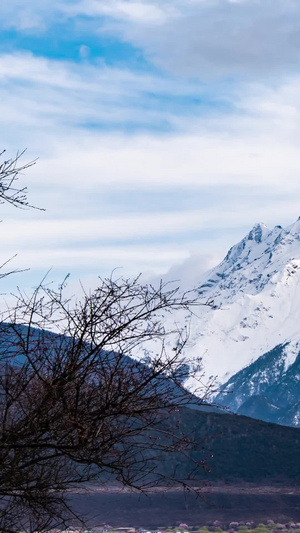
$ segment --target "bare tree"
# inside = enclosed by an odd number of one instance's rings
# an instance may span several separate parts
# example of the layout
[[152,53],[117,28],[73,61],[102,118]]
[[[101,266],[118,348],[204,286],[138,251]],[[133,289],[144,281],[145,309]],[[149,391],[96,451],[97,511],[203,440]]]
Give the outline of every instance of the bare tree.
[[[183,381],[198,369],[184,359],[184,349],[188,340],[188,331],[172,326],[166,330],[165,316],[180,309],[189,313],[198,302],[190,293],[183,294],[162,282],[158,288],[141,284],[139,278],[132,280],[111,278],[100,280],[97,290],[89,293],[84,291],[80,300],[64,297],[64,282],[57,291],[43,283],[29,296],[19,291],[13,308],[2,312],[0,324],[0,530],[4,533],[15,533],[21,530],[47,530],[50,526],[66,524],[75,516],[68,502],[68,492],[85,483],[118,482],[126,486],[142,490],[160,484],[188,486],[199,480],[199,469],[205,468],[205,456],[201,454],[198,460],[190,461],[190,470],[181,474],[174,468],[166,468],[166,458],[180,454],[185,456],[195,449],[203,450],[203,443],[196,442],[192,432],[181,432],[178,414],[182,406],[201,403],[207,400],[208,388],[196,397],[184,390]],[[0,201],[22,208],[29,207],[26,188],[18,187],[17,182],[20,173],[35,163],[19,165],[19,154],[15,159],[4,161],[0,167]]]
[[[21,164],[20,161],[26,150],[16,154],[15,158],[3,159],[0,165],[0,204],[8,203],[14,207],[20,209],[33,208],[44,212],[44,209],[36,207],[30,204],[28,200],[28,192],[26,186],[19,186],[19,179],[23,172],[36,164],[36,160]],[[12,274],[22,272],[23,270],[13,268],[8,270],[6,268],[16,256],[15,255],[0,265],[0,279],[8,276]],[[4,156],[5,150],[0,153],[0,158]]]
[[[84,293],[82,300],[73,302],[64,298],[62,288],[57,291],[41,286],[29,297],[19,294],[14,308],[2,318],[0,334],[0,360],[2,364],[0,383],[0,490],[1,505],[0,528],[3,532],[17,531],[31,523],[33,530],[49,526],[50,522],[65,523],[69,517],[66,492],[84,482],[118,481],[127,486],[141,490],[157,484],[179,484],[185,487],[199,478],[199,468],[204,468],[205,460],[194,461],[189,472],[181,478],[176,471],[166,473],[161,461],[174,454],[188,454],[191,449],[203,448],[203,443],[195,442],[192,434],[182,434],[176,417],[179,407],[204,401],[189,394],[182,385],[183,377],[195,370],[186,364],[182,354],[188,337],[186,331],[165,330],[163,315],[182,309],[188,310],[197,303],[189,294],[180,295],[179,291],[163,284],[157,288],[139,283],[139,280],[111,279],[99,280],[99,287],[92,293]],[[150,362],[136,359],[150,342],[153,348]]]

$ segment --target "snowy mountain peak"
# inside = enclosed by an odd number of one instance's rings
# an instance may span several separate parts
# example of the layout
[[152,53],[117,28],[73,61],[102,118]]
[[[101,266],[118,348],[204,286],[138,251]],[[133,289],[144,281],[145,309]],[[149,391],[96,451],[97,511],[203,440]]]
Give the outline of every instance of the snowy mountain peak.
[[219,305],[224,301],[233,301],[240,296],[241,292],[251,295],[260,293],[266,285],[278,284],[280,276],[274,277],[279,273],[288,272],[287,278],[293,270],[298,270],[297,259],[300,259],[300,217],[295,223],[285,229],[276,225],[272,231],[263,223],[256,224],[245,238],[231,248],[223,261],[216,267],[202,277],[199,292],[217,300]]
[[247,235],[238,243],[231,248],[228,253],[224,260],[228,263],[232,264],[236,262],[240,259],[244,260],[248,258],[256,244],[261,244],[271,233],[269,229],[265,224],[261,223],[257,223]]
[[264,223],[256,223],[248,235],[248,240],[253,240],[257,243],[260,243],[269,235],[270,231]]
[[287,228],[287,232],[291,235],[300,235],[300,217],[298,217],[297,221],[291,225]]
[[190,345],[193,356],[203,358],[204,368],[207,376],[214,375],[221,382],[225,382],[234,374],[276,346],[286,344],[288,354],[291,346],[300,345],[300,217],[295,223],[285,228],[278,225],[271,230],[263,223],[256,224],[242,240],[231,248],[222,262],[214,268],[202,276],[197,289],[204,302],[209,301],[215,304],[210,308],[204,307],[197,317],[192,318]]

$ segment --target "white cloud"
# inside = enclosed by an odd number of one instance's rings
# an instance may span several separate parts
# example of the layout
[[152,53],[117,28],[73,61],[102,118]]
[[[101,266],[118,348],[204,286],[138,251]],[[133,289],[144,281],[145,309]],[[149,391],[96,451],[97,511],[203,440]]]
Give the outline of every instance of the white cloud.
[[50,2],[47,0],[32,0],[25,2],[22,0],[9,0],[1,3],[1,17],[0,26],[7,28],[14,28],[20,31],[29,32],[44,31],[47,27],[56,11],[60,9],[61,2],[56,0]]
[[[77,269],[83,268],[94,272],[98,270],[103,272],[103,267],[108,274],[115,268],[124,268],[128,270],[128,266],[132,273],[136,274],[140,270],[136,268],[137,263],[140,268],[151,265],[152,268],[158,271],[165,269],[168,265],[186,258],[188,254],[187,251],[166,249],[166,247],[157,245],[153,246],[103,246],[88,248],[69,247],[64,249],[47,247],[47,248],[40,247],[38,253],[39,257],[38,264],[36,264],[36,250],[32,249],[21,251],[14,260],[14,265],[18,268],[26,268],[43,270],[47,271],[51,267],[57,269],[64,269],[65,273],[73,266]],[[148,256],[153,253],[153,260],[149,262]]]
[[174,118],[171,112],[156,109],[153,105],[146,104],[150,94],[155,93],[159,96],[187,96],[196,94],[202,88],[196,83],[185,83],[179,87],[162,77],[141,73],[132,72],[128,69],[110,68],[102,63],[91,65],[87,63],[80,65],[65,61],[57,61],[33,56],[32,54],[19,53],[0,56],[0,88],[2,107],[0,122],[10,125],[24,125],[41,129],[57,127],[64,128],[73,128],[93,124],[100,128],[109,125],[123,126],[129,123],[149,127],[154,126],[162,120],[172,124]]
[[270,77],[298,71],[300,59],[299,37],[300,23],[300,5],[298,0],[246,0],[233,2],[229,0],[202,0],[198,1],[178,0],[173,2],[173,11],[169,12],[171,3],[167,0],[157,0],[156,4],[165,12],[164,24],[156,24],[151,21],[135,21],[122,23],[118,20],[115,25],[111,22],[107,25],[111,32],[118,32],[125,39],[142,48],[148,57],[156,63],[174,74],[203,78],[229,76]]
[[51,2],[44,0],[25,2],[21,0],[12,0],[4,3],[1,12],[1,24],[7,27],[14,27],[22,31],[31,31],[42,32],[59,20],[65,20],[83,15],[90,18],[93,23],[94,31],[108,32],[141,48],[151,61],[175,74],[204,78],[229,76],[256,77],[265,77],[282,75],[299,71],[300,53],[299,41],[300,29],[300,5],[298,0],[245,0],[241,1],[223,0],[155,0],[150,1],[126,0],[55,0]]
[[71,17],[76,17],[82,15],[93,18],[106,16],[116,20],[120,20],[131,21],[141,23],[149,23],[159,24],[165,21],[168,15],[172,14],[174,10],[171,5],[167,6],[154,2],[127,0],[54,0],[50,2],[47,0],[30,0],[30,2],[25,2],[22,0],[11,0],[1,5],[1,17],[0,26],[7,28],[14,28],[21,32],[30,33],[36,33],[45,32],[54,22],[66,20]]
[[[0,119],[0,144],[11,153],[26,146],[30,148],[29,159],[40,155],[39,163],[27,173],[25,180],[32,192],[31,201],[47,208],[47,214],[2,212],[3,257],[19,251],[23,266],[33,266],[38,269],[57,264],[61,268],[98,269],[108,274],[114,266],[126,266],[130,272],[142,270],[165,271],[175,262],[182,260],[198,248],[214,257],[218,249],[224,252],[257,221],[262,220],[269,224],[288,223],[299,215],[299,184],[300,162],[299,146],[300,80],[297,76],[271,87],[261,84],[237,85],[232,95],[225,94],[229,109],[212,108],[203,116],[197,105],[180,115],[163,107],[149,106],[148,95],[154,93],[169,98],[176,96],[192,97],[203,90],[203,86],[195,82],[176,80],[99,65],[76,65],[72,63],[47,60],[27,54],[0,55],[0,100],[2,104]],[[149,211],[141,208],[137,216],[130,216],[125,201],[120,214],[104,205],[101,195],[107,190],[119,192],[137,190],[178,191],[173,209],[168,214],[163,212],[164,207],[149,205]],[[197,194],[208,187],[213,192],[231,186],[240,191],[241,200],[231,199],[198,210],[183,206],[180,192],[191,188]],[[142,129],[122,132],[122,126],[131,121],[141,126],[141,120],[147,125]],[[162,119],[170,124],[171,131],[162,133],[154,130]],[[208,244],[207,237],[212,230],[218,233],[214,241]],[[150,242],[146,247],[131,242],[138,239]],[[104,128],[89,128],[92,121]],[[246,192],[250,186],[254,192],[247,199]],[[168,243],[162,247],[161,239]]]
[[204,210],[200,212],[180,211],[167,213],[153,214],[142,213],[134,216],[125,216],[121,217],[116,214],[108,218],[88,219],[48,219],[41,215],[35,215],[35,220],[28,219],[23,215],[22,225],[18,219],[5,220],[2,224],[2,231],[1,241],[5,248],[9,249],[18,245],[25,248],[29,246],[36,248],[42,247],[45,240],[49,246],[81,243],[81,245],[87,245],[92,242],[97,246],[97,240],[101,243],[113,240],[124,241],[129,239],[146,238],[158,236],[180,234],[190,231],[196,227],[203,228],[206,222],[216,220],[216,215]]
[[174,282],[175,286],[178,285],[184,290],[190,290],[195,287],[199,286],[201,275],[217,265],[223,258],[222,255],[223,250],[220,250],[221,253],[217,254],[199,253],[192,253],[182,262],[178,262],[171,267],[166,273],[160,272],[158,276],[145,276],[145,281],[155,284],[160,282],[162,273],[164,282]]
[[108,3],[101,0],[82,0],[81,2],[69,4],[66,3],[62,8],[62,11],[73,16],[81,14],[92,17],[104,15],[108,15],[114,18],[141,22],[160,23],[164,21],[166,17],[165,11],[153,3],[142,1],[144,2],[117,0],[112,0]]
[[[142,50],[150,60],[176,77],[106,66],[104,62],[89,63],[89,49],[82,34],[78,54],[84,60],[79,64],[36,57],[32,54],[17,53],[0,55],[0,147],[6,147],[10,154],[29,146],[28,159],[41,156],[37,166],[28,172],[25,179],[30,187],[32,202],[47,208],[47,213],[15,213],[5,209],[1,212],[3,259],[18,251],[17,266],[32,266],[35,273],[52,266],[63,271],[110,273],[114,266],[124,266],[127,272],[136,273],[142,270],[165,273],[172,264],[188,259],[183,267],[177,266],[169,272],[172,277],[186,271],[186,279],[195,279],[205,266],[210,266],[257,221],[262,220],[269,224],[288,224],[299,215],[300,133],[300,78],[298,74],[300,57],[300,5],[298,0],[134,0],[73,0],[35,1],[11,0],[2,7],[0,25],[26,32],[43,32],[58,19],[62,21],[84,15],[81,24],[89,17],[88,27],[128,42]],[[107,190],[120,194],[138,190],[173,191],[174,207],[150,204],[131,216],[125,200],[121,212],[104,204]],[[227,198],[198,209],[183,205],[181,192],[188,189],[200,196],[202,190],[223,191]],[[227,78],[231,76],[240,82],[204,85],[201,79]],[[229,198],[232,190],[240,191],[236,198]]]
[[[272,88],[255,84],[235,88],[230,112],[219,110],[202,117],[196,105],[192,120],[189,113],[180,117],[167,110],[147,107],[147,95],[154,90],[162,95],[194,95],[198,85],[182,82],[173,87],[172,81],[153,76],[133,73],[125,70],[85,65],[80,68],[72,63],[53,61],[22,54],[0,56],[0,97],[2,102],[0,144],[13,150],[29,146],[34,157],[41,156],[41,161],[31,173],[35,181],[42,174],[46,183],[72,185],[77,188],[99,186],[154,188],[181,186],[198,188],[208,185],[241,185],[274,186],[288,190],[297,187],[300,168],[299,140],[300,96],[300,79],[296,78]],[[123,134],[117,131],[129,122],[150,129],[162,121],[168,122],[174,129],[173,134],[141,133]],[[109,133],[104,127],[115,128],[115,133]],[[89,130],[89,123],[95,124],[97,129]],[[88,181],[81,178],[88,175]]]

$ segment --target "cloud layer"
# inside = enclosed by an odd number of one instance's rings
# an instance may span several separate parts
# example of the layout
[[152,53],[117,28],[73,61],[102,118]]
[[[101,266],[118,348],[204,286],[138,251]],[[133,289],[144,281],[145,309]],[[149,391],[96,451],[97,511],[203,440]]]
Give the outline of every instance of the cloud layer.
[[[87,276],[89,271],[108,274],[115,266],[123,266],[131,273],[145,270],[159,273],[190,256],[187,267],[197,275],[197,262],[216,260],[257,221],[262,220],[269,224],[288,224],[299,215],[300,131],[300,78],[299,74],[300,46],[299,38],[300,4],[292,0],[163,0],[159,1],[103,0],[65,0],[30,2],[12,1],[2,9],[1,25],[13,44],[2,44],[0,51],[0,145],[11,155],[28,146],[28,159],[41,157],[24,179],[29,186],[32,202],[47,209],[46,213],[17,213],[3,207],[3,258],[18,251],[20,266],[32,266],[39,275],[48,264],[66,272],[71,264],[77,275]],[[65,50],[66,40],[62,41],[62,27],[70,41],[70,58]],[[59,56],[60,46],[65,49],[63,59]]]
[[257,77],[275,76],[298,71],[300,60],[300,6],[298,0],[154,0],[150,1],[124,0],[55,0],[50,3],[46,0],[34,1],[26,3],[20,0],[12,0],[4,5],[2,11],[2,27],[15,28],[22,32],[45,32],[50,25],[58,21],[75,19],[81,17],[91,19],[95,31],[117,35],[143,49],[148,58],[174,74],[204,78],[209,77],[236,76]]
[[[198,76],[202,78],[229,76],[257,77],[264,78],[299,71],[300,59],[300,6],[297,0],[202,0],[198,1],[176,1],[173,16],[166,16],[164,22],[156,23],[146,19],[139,25],[133,19],[131,25],[119,24],[119,30],[125,38],[142,47],[151,59],[174,74],[189,76]],[[170,2],[163,2],[158,4],[164,6],[167,11],[170,7]]]

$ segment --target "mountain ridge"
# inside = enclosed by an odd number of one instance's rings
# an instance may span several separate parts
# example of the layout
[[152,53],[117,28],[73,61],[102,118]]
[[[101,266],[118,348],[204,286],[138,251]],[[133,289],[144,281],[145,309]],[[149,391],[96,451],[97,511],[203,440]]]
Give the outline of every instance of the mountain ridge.
[[236,413],[260,419],[269,422],[273,422],[290,426],[300,427],[300,355],[299,352],[294,362],[286,369],[284,353],[288,344],[276,347],[262,356],[253,363],[239,372],[229,380],[226,384],[221,387],[221,391],[215,399],[216,402],[227,407]]
[[[197,311],[196,315],[178,316],[177,323],[184,324],[190,333],[186,354],[188,359],[202,361],[207,383],[214,378],[219,393],[214,397],[217,402],[227,406],[235,412],[240,412],[247,415],[265,411],[265,420],[288,425],[300,425],[300,356],[300,216],[294,223],[285,228],[279,225],[270,230],[264,223],[257,223],[243,239],[231,247],[221,263],[200,276],[196,290],[205,305]],[[196,379],[191,378],[186,385],[196,392],[198,384]],[[253,399],[250,406],[244,403],[256,395],[256,405]]]
[[300,299],[300,219],[285,229],[278,225],[271,230],[261,223],[255,225],[249,233],[238,243],[231,248],[221,263],[201,276],[196,290],[203,301],[212,303],[212,308],[203,307],[198,313],[198,318],[187,317],[185,324],[190,318],[190,342],[188,352],[201,357],[207,376],[217,376],[219,383],[224,383],[240,370],[245,367],[276,346],[288,343],[286,360],[292,362],[295,355],[295,345],[300,343],[300,334],[298,326],[300,319],[300,307],[298,303]]

